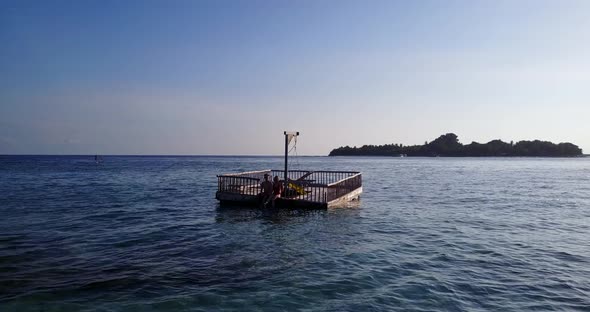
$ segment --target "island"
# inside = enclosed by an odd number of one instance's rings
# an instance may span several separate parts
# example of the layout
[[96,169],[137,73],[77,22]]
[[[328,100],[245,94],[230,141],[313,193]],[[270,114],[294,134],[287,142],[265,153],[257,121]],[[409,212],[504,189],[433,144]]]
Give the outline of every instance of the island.
[[513,142],[508,143],[501,140],[493,140],[487,143],[479,143],[475,142],[465,145],[460,143],[456,134],[452,133],[447,133],[430,142],[427,142],[423,145],[417,145],[405,146],[401,144],[371,145],[364,145],[360,147],[352,147],[346,146],[333,149],[328,156],[417,156],[436,157],[440,156],[447,157],[508,157],[512,156],[519,157],[566,157],[583,156],[582,151],[577,145],[570,143],[562,143],[556,144],[551,142],[538,140]]

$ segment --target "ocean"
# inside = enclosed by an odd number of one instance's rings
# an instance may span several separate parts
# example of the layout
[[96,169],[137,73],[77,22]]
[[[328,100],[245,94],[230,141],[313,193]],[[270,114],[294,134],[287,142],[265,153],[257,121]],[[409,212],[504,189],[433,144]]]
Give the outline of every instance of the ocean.
[[375,157],[298,157],[291,160],[291,169],[362,170],[364,191],[360,201],[343,208],[316,211],[296,210],[270,211],[237,207],[220,207],[215,198],[218,174],[243,171],[282,168],[282,157],[173,157],[104,156],[102,163],[96,164],[93,156],[0,156],[0,311],[402,311],[590,311],[590,158],[397,158]]

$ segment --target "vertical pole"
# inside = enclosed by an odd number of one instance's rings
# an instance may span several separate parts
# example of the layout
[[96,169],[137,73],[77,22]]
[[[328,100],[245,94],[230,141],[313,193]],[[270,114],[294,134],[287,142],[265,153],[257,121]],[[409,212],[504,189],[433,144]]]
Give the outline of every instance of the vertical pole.
[[285,147],[284,166],[284,188],[286,191],[287,187],[288,171],[288,136],[286,131],[284,131],[285,139]]

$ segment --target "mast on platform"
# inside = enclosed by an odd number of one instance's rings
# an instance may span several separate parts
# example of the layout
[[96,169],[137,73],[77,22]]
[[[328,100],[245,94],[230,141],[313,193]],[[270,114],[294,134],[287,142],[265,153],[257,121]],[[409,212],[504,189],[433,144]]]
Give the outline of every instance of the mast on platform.
[[285,139],[285,145],[284,166],[284,184],[285,190],[287,189],[288,181],[288,154],[289,150],[288,147],[291,140],[299,135],[299,132],[292,132],[284,131]]

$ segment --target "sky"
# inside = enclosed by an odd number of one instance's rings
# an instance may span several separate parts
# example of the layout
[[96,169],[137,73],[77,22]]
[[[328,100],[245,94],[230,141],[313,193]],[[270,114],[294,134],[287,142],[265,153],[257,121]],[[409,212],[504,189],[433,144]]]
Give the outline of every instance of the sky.
[[534,139],[574,143],[590,154],[590,1],[466,1],[270,1],[148,1],[54,1],[0,0],[0,154],[65,154],[280,155],[284,148],[283,130],[301,132],[296,148],[299,155],[327,155],[333,147],[372,144],[422,144],[450,131],[457,134],[461,143]]

